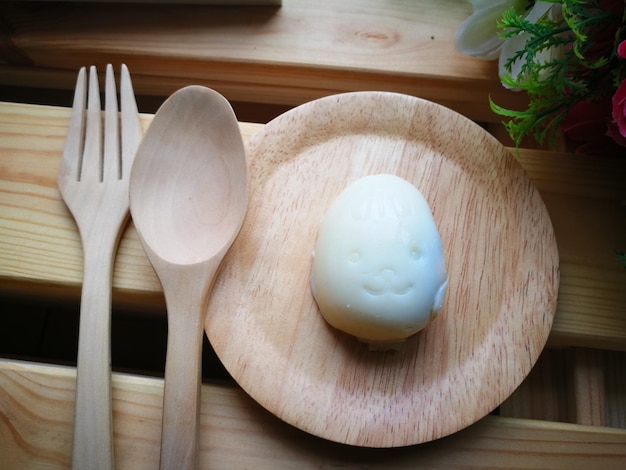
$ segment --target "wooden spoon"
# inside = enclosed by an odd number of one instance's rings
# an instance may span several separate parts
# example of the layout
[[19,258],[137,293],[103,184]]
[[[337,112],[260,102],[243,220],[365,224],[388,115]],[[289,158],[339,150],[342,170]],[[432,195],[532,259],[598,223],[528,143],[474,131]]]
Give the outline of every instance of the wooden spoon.
[[130,179],[130,204],[132,217],[142,243],[163,287],[168,314],[168,331],[160,467],[182,469],[197,468],[202,339],[209,294],[220,263],[240,230],[247,207],[247,174],[244,147],[236,118],[228,101],[215,91],[199,86],[190,86],[177,91],[158,110],[137,152]]

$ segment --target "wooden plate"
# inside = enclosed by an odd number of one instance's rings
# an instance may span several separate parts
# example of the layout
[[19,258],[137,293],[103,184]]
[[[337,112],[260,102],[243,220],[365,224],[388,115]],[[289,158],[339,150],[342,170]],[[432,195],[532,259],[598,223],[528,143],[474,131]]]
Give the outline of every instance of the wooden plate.
[[[477,125],[447,108],[410,96],[378,92],[356,92],[328,97],[297,107],[269,123],[249,141],[250,206],[243,228],[227,257],[210,302],[206,331],[221,361],[243,389],[271,413],[302,430],[333,441],[367,447],[394,447],[421,443],[449,435],[479,420],[502,403],[528,374],[544,346],[554,317],[559,280],[558,253],[552,225],[542,199],[513,155]],[[335,197],[350,183],[364,175],[391,172],[415,184],[429,202],[439,228],[447,258],[450,280],[444,307],[437,318],[398,352],[371,352],[354,338],[333,329],[321,318],[309,287],[310,264],[319,222]]]

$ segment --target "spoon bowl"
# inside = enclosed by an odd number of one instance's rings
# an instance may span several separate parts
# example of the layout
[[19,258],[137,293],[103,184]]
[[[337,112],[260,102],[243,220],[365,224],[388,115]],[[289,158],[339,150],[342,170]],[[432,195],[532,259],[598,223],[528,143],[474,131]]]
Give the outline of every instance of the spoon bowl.
[[137,152],[130,177],[130,209],[139,237],[163,287],[168,314],[168,337],[165,376],[161,454],[161,468],[197,468],[198,428],[202,340],[209,293],[221,262],[240,230],[247,209],[247,175],[245,151],[235,114],[227,100],[217,92],[201,86],[189,86],[176,92],[159,108]]

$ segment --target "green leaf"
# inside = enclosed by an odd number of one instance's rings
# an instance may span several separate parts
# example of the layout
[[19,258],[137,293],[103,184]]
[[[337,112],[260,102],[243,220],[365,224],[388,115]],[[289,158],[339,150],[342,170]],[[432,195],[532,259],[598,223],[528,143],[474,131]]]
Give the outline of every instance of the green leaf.
[[[626,61],[617,57],[615,52],[617,45],[626,35],[625,18],[618,18],[609,11],[601,8],[599,0],[550,0],[554,3],[562,3],[562,17],[554,21],[544,17],[532,24],[512,8],[506,9],[498,26],[502,38],[512,38],[524,33],[523,46],[505,59],[504,66],[508,72],[499,77],[505,86],[525,92],[529,97],[528,107],[523,110],[511,110],[499,105],[489,98],[490,109],[496,114],[508,119],[504,125],[517,146],[525,135],[531,135],[540,143],[553,143],[563,120],[573,105],[584,100],[591,101],[602,98],[613,92],[616,86],[626,78]],[[615,47],[607,52],[590,56],[596,36],[608,28],[616,26],[616,22],[620,26],[615,38]],[[546,54],[546,51],[560,52]],[[515,77],[512,73],[515,65]]]

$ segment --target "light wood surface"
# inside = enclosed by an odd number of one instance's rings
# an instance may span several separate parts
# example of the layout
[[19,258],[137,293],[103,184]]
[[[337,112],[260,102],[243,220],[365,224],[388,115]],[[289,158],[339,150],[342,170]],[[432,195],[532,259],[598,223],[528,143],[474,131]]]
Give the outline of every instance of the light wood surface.
[[293,106],[338,92],[375,90],[401,92],[442,103],[475,120],[499,122],[499,118],[489,110],[489,95],[500,105],[517,107],[526,101],[524,95],[505,90],[497,79],[497,63],[478,60],[456,53],[452,41],[456,29],[472,10],[469,2],[457,0],[401,0],[393,2],[374,0],[285,0],[280,8],[221,9],[193,6],[92,4],[88,5],[48,5],[35,8],[3,2],[0,6],[0,15],[6,25],[7,45],[0,53],[5,65],[0,68],[0,84],[24,87],[71,89],[75,72],[85,62],[100,64],[114,60],[126,63],[132,71],[136,91],[140,94],[166,96],[182,86],[197,84],[215,89],[232,101],[277,104]]
[[139,117],[128,69],[122,66],[120,87],[121,105],[119,107],[113,69],[110,64],[106,70],[105,111],[102,117],[98,79],[95,66],[90,67],[88,76],[84,66],[78,74],[71,119],[58,177],[58,187],[63,199],[73,216],[80,234],[84,263],[81,297],[72,467],[78,469],[113,469],[113,448],[111,394],[111,308],[113,267],[118,244],[129,218],[129,194],[128,185],[132,160],[141,137]]
[[[398,449],[368,449],[334,444],[308,435],[284,423],[263,409],[236,387],[217,384],[204,384],[202,390],[200,466],[205,469],[242,468],[273,469],[313,468],[408,469],[492,468],[559,469],[570,470],[596,468],[621,470],[626,456],[626,430],[489,416],[469,428],[446,438],[426,444]],[[0,365],[0,441],[3,452],[0,469],[68,468],[70,460],[75,369],[1,359]],[[113,398],[116,468],[137,470],[157,468],[163,381],[153,378],[113,374]]]
[[[236,104],[241,120],[265,121],[285,109],[336,92],[363,90],[399,91],[442,103],[479,122],[506,143],[499,119],[488,108],[488,97],[505,106],[520,109],[526,97],[504,90],[498,82],[496,64],[460,56],[452,47],[452,34],[472,9],[466,0],[360,0],[332,1],[284,0],[282,7],[236,9],[192,6],[114,5],[108,2],[81,5],[67,2],[1,2],[0,99],[68,105],[77,69],[86,63],[128,62],[146,111],[181,86],[200,84],[215,88]],[[626,428],[626,271],[616,263],[615,249],[626,249],[626,219],[624,213],[626,161],[528,149],[520,152],[519,159],[546,203],[557,237],[561,277],[557,310],[547,348],[529,376],[498,410],[502,417],[490,416],[451,436],[425,444],[397,449],[366,449],[334,444],[314,437],[275,418],[236,387],[213,384],[202,386],[200,462],[203,468],[534,468],[557,469],[624,468],[626,442],[623,431],[603,427],[562,424],[558,421],[603,423],[599,405],[603,404],[606,425]],[[69,109],[0,103],[0,294],[4,300],[44,301],[45,308],[63,303],[78,307],[82,274],[82,256],[77,231],[55,185],[69,117]],[[71,457],[74,369],[1,360],[0,365],[0,468],[68,468]],[[156,468],[158,462],[163,380],[114,373],[112,384],[117,468]],[[131,223],[122,238],[113,281],[113,307],[164,316],[165,304],[159,283]],[[262,126],[240,122],[245,141]],[[2,310],[0,316],[11,322],[16,315]],[[21,322],[30,317],[26,306]],[[144,115],[145,128],[152,117]]]
[[[280,422],[239,391],[210,387],[202,401],[218,399],[217,408],[203,406],[203,415],[207,435],[221,437],[201,447],[201,462],[214,462],[216,467],[292,468],[296,466],[343,465],[349,468],[387,468],[390,462],[408,468],[450,468],[461,463],[470,468],[484,468],[489,465],[514,468],[589,468],[596,464],[604,468],[622,468],[624,441],[614,430],[534,420],[567,421],[567,412],[558,412],[568,394],[563,381],[567,377],[558,350],[551,350],[543,367],[537,367],[500,410],[505,416],[529,416],[532,420],[489,417],[459,433],[425,445],[403,449],[373,451],[329,444]],[[523,150],[519,159],[546,202],[557,236],[562,271],[557,311],[548,346],[585,346],[626,351],[626,320],[623,314],[626,292],[623,269],[616,264],[612,249],[622,246],[626,233],[620,203],[626,196],[622,181],[625,163],[611,159],[578,157],[563,153]],[[82,258],[78,233],[55,185],[70,113],[66,108],[0,103],[0,290],[5,298],[24,297],[79,303]],[[70,459],[72,402],[70,397],[74,371],[70,369],[19,363],[19,373],[4,365],[0,375],[2,418],[0,441],[8,468],[40,468],[49,462],[52,468],[67,468]],[[115,431],[118,468],[156,468],[163,381],[114,374],[114,423],[119,422]],[[114,275],[114,304],[164,315],[164,300],[156,277],[131,224],[124,235]],[[605,407],[612,426],[624,427],[624,353],[610,353],[605,360]],[[245,141],[263,126],[239,123]],[[149,124],[151,116],[143,115],[144,130]],[[118,377],[129,379],[118,390]],[[241,410],[256,410],[242,417]],[[549,395],[554,400],[539,402]],[[30,396],[26,406],[18,405]]]
[[[276,6],[280,5],[282,0],[106,0],[110,3],[145,3],[152,4],[167,3],[190,4],[203,4],[221,6]],[[75,0],[78,2],[83,2],[87,3],[94,2],[99,2],[102,0]],[[43,1],[57,2],[60,0],[40,0]]]
[[[626,161],[598,157],[584,158],[569,154],[534,150],[522,150],[520,160],[545,202],[555,230],[559,252],[561,277],[557,310],[548,342],[549,346],[577,346],[626,351],[626,345],[626,272],[617,264],[614,251],[626,245],[626,222],[621,201],[626,199],[626,192],[621,177],[626,169]],[[82,257],[79,238],[74,224],[58,193],[56,179],[69,119],[69,109],[8,103],[0,103],[1,216],[0,259],[0,290],[6,297],[26,295],[77,302],[82,278]],[[160,285],[131,223],[121,240],[113,278],[113,305],[164,313],[164,301]],[[243,123],[239,125],[245,141],[263,126]],[[142,115],[145,130],[152,116]]]
[[[378,453],[325,443],[275,420],[279,427],[269,432],[265,419],[274,419],[242,394],[235,394],[234,401],[245,399],[258,411],[239,420],[223,415],[209,419],[211,425],[233,432],[207,448],[219,466],[255,465],[259,468],[287,468],[312,462],[341,463],[349,468],[367,464],[384,469],[389,461],[408,467],[449,468],[462,461],[472,468],[482,468],[490,462],[497,466],[553,468],[589,468],[589,462],[602,462],[604,468],[621,468],[622,454],[605,454],[607,448],[596,434],[605,435],[605,428],[562,425],[559,421],[568,421],[566,372],[558,350],[552,350],[526,380],[501,408],[503,416],[526,416],[532,420],[490,417],[453,436],[418,447]],[[585,346],[626,351],[626,320],[623,315],[626,293],[622,268],[616,264],[612,249],[621,246],[626,234],[620,203],[626,196],[621,177],[624,173],[624,162],[601,158],[588,159],[562,153],[523,149],[519,159],[545,200],[556,232],[562,273],[557,310],[548,346]],[[22,297],[78,303],[82,273],[80,239],[56,188],[56,178],[70,114],[66,108],[0,103],[0,216],[0,290],[5,298]],[[7,462],[16,462],[19,468],[38,468],[50,459],[57,468],[66,468],[70,458],[71,402],[65,403],[64,430],[39,426],[42,420],[10,412],[20,400],[3,401],[4,422],[0,441],[9,452]],[[123,237],[114,275],[114,304],[164,315],[165,305],[159,283],[131,224]],[[145,412],[145,404],[134,410],[133,403],[162,402],[162,392],[140,386],[144,378],[131,377],[130,389],[141,393],[123,409],[128,414],[123,434],[116,431],[118,462],[129,462],[129,468],[156,467],[161,415],[132,422],[132,417]],[[607,424],[624,427],[624,353],[613,353],[604,360]],[[37,390],[40,382],[57,384],[57,368],[44,367],[36,381],[29,375],[23,380]],[[560,445],[543,447],[540,453],[528,453],[538,435]],[[148,446],[143,440],[126,441],[126,436],[148,429],[153,433]],[[245,140],[263,127],[257,124],[239,123]],[[17,385],[19,398],[30,396],[22,385]],[[143,128],[147,129],[152,116],[142,115]],[[119,401],[114,377],[114,411]],[[7,375],[1,375],[0,384],[7,388]],[[25,423],[17,433],[13,420]],[[207,447],[201,448],[201,462],[206,459]],[[244,442],[231,439],[233,435],[246,438]],[[221,396],[211,388],[208,397]],[[534,419],[556,421],[548,424]],[[54,445],[45,440],[54,436]]]
[[[227,257],[208,306],[207,333],[215,351],[236,381],[254,398],[277,416],[315,435],[343,443],[373,447],[397,447],[424,442],[453,433],[488,414],[510,395],[532,368],[545,343],[552,323],[559,281],[557,247],[551,223],[542,200],[514,156],[476,124],[443,107],[405,95],[376,92],[358,92],[316,100],[278,117],[250,139],[250,207],[243,228]],[[330,328],[319,313],[309,285],[311,262],[319,224],[331,203],[346,186],[367,174],[391,173],[406,179],[421,191],[429,204],[442,239],[450,280],[441,313],[423,332],[407,341],[398,352],[375,353],[352,337]]]
[[163,287],[167,308],[168,330],[160,469],[198,469],[198,442],[202,344],[208,297],[221,262],[241,227],[248,203],[246,155],[237,120],[228,101],[216,92],[205,87],[190,86],[177,91],[160,107],[143,139],[135,157],[130,180],[131,213],[142,243]]

